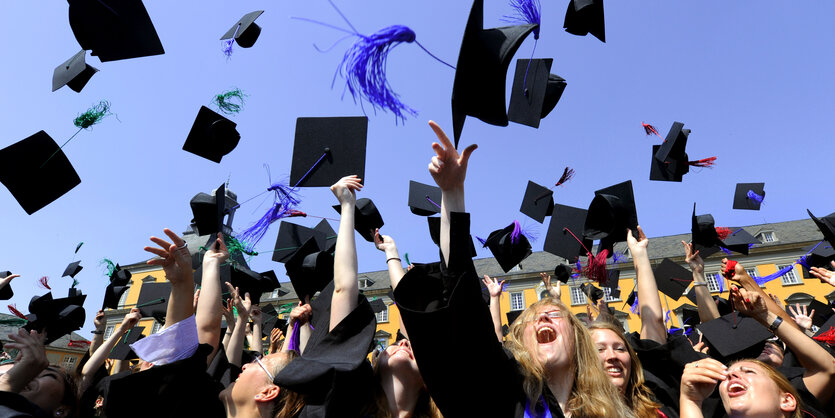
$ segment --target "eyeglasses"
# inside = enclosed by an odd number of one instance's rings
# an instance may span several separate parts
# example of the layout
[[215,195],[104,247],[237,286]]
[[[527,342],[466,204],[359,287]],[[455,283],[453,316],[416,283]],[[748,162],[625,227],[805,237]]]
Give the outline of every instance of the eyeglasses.
[[524,322],[535,322],[542,314],[547,315],[549,319],[556,320],[556,319],[565,317],[565,314],[560,310],[550,310],[552,311],[548,311],[536,314],[530,319]]
[[268,376],[272,382],[273,380],[274,382],[274,377],[267,369],[264,364],[260,361],[259,357],[255,357],[255,361]]

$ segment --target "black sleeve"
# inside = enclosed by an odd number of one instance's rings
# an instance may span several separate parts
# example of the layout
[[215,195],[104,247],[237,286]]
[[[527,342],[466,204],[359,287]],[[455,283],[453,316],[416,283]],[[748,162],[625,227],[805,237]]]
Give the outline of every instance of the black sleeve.
[[10,392],[0,391],[0,417],[18,418],[47,416],[46,414],[21,395],[16,393]]
[[444,416],[450,417],[469,416],[515,416],[518,410],[522,385],[515,361],[505,353],[495,334],[489,310],[481,295],[480,282],[475,273],[466,243],[461,241],[463,237],[469,238],[469,215],[465,213],[453,213],[451,217],[451,251],[448,266],[443,274],[444,288],[450,290],[449,300],[439,293],[439,286],[425,286],[426,273],[413,268],[406,274],[393,293],[409,336],[419,369],[430,394]]

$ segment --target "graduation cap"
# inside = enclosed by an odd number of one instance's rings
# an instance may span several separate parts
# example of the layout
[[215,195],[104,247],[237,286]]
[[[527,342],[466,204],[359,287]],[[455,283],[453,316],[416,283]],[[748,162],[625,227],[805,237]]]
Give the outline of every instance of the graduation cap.
[[371,300],[370,305],[374,313],[379,313],[387,309],[387,305],[386,304],[383,300],[378,298],[378,299]]
[[552,190],[529,180],[527,186],[520,209],[519,211],[542,224],[546,216],[550,216],[554,211],[553,192]]
[[81,50],[71,58],[55,68],[52,81],[52,92],[56,91],[66,85],[72,90],[78,93],[81,91],[90,79],[98,70],[85,62],[86,54],[86,50]]
[[733,209],[755,210],[759,210],[762,202],[765,196],[764,183],[738,183],[736,185],[733,202]]
[[510,102],[508,112],[508,120],[538,129],[541,119],[546,117],[557,104],[566,86],[566,81],[561,77],[550,73],[553,59],[518,59],[510,97]]
[[236,148],[241,137],[236,128],[237,124],[224,116],[217,113],[205,106],[201,107],[183,146],[183,150],[205,158],[216,163],[220,163],[222,158]]
[[685,151],[687,139],[691,130],[689,129],[683,129],[684,124],[680,122],[674,122],[666,137],[664,142],[660,146],[654,156],[658,161],[664,162],[669,161],[679,161],[683,160],[686,162],[688,158]]
[[682,316],[682,321],[681,328],[690,327],[694,327],[700,324],[701,322],[697,306],[687,305],[689,304],[684,304],[680,306],[680,312]]
[[221,40],[234,39],[237,44],[244,48],[248,48],[254,45],[261,32],[261,27],[253,22],[263,13],[263,10],[249,12],[245,15],[228,30],[220,39]]
[[567,283],[571,276],[573,270],[572,267],[566,264],[560,264],[555,267],[554,275],[559,281],[563,283]]
[[828,242],[830,247],[835,246],[835,213],[832,213],[826,216],[819,218],[815,216],[807,208],[807,213],[814,222],[824,237],[824,240]]
[[248,293],[253,304],[259,304],[262,294],[266,292],[270,292],[274,289],[277,282],[273,283],[269,277],[265,277],[261,274],[253,271],[243,264],[239,263],[232,265],[221,266],[221,270],[228,269],[228,273],[231,284],[239,289],[241,295]]
[[121,337],[119,341],[111,351],[108,357],[109,359],[120,360],[130,360],[139,358],[130,346],[132,344],[145,337],[142,333],[145,328],[138,326],[133,326],[125,335]]
[[766,340],[772,337],[771,332],[755,320],[734,312],[710,321],[702,323],[697,327],[703,334],[713,356],[722,361],[743,358],[756,358],[761,353]]
[[733,232],[730,233],[722,242],[724,247],[732,251],[747,255],[749,254],[749,249],[752,244],[760,244],[761,242],[755,237],[742,228],[731,228]]
[[[440,246],[440,217],[428,217],[427,219],[430,235],[431,240],[438,246]],[[473,243],[472,236],[470,236],[469,244],[471,257],[475,257],[477,253],[476,249]]]
[[278,314],[273,304],[268,304],[261,307],[262,317],[263,321],[262,328],[262,336],[269,337],[273,329],[277,328],[286,333],[287,321],[278,317]]
[[[384,222],[378,210],[372,200],[368,198],[361,198],[356,200],[354,216],[354,228],[367,242],[374,242],[375,229],[383,227]],[[334,210],[341,214],[341,205],[333,205]]]
[[509,271],[532,253],[530,244],[526,236],[521,233],[518,221],[515,221],[507,227],[492,232],[485,241],[484,244],[491,252],[505,273]]
[[662,181],[681,182],[684,174],[689,173],[689,165],[686,160],[682,163],[681,161],[675,160],[659,161],[656,157],[661,149],[662,145],[652,145],[652,153],[650,173],[650,180],[655,181]]
[[118,303],[123,293],[130,288],[125,284],[119,284],[112,282],[106,286],[102,307],[102,310],[106,308],[114,309],[118,309]]
[[164,50],[149,16],[141,0],[69,0],[69,23],[77,41],[84,50],[92,50],[92,54],[104,62],[164,54]]
[[507,321],[507,325],[510,326],[516,321],[523,311],[524,310],[516,310],[514,311],[508,311],[506,314]]
[[80,259],[79,261],[75,261],[69,264],[65,269],[62,275],[62,277],[71,276],[69,277],[74,278],[76,274],[78,274],[83,268],[80,264]]
[[317,292],[325,288],[333,279],[333,255],[329,253],[321,251],[314,237],[306,240],[302,246],[297,250],[293,254],[290,258],[285,261],[286,272],[299,299],[303,301],[308,297],[312,297]]
[[600,239],[612,243],[626,240],[626,229],[630,228],[633,232],[637,231],[638,222],[631,179],[618,184],[595,191],[595,196],[589,207],[584,227],[584,237],[590,239]]
[[305,242],[314,237],[318,249],[326,245],[327,237],[323,231],[284,221],[280,223],[276,243],[274,247],[272,260],[280,263],[284,263],[300,249]]
[[637,293],[634,289],[629,295],[626,301],[626,304],[630,305],[634,304],[637,296]]
[[491,125],[508,126],[508,117],[506,108],[505,95],[507,69],[516,51],[529,33],[539,26],[530,24],[488,29],[483,29],[483,0],[474,0],[465,30],[457,63],[452,95],[452,110],[454,141],[457,149],[466,116],[473,116]]
[[[225,195],[225,184],[221,184],[215,191],[213,196],[202,192],[197,194],[191,199],[190,204],[193,215],[192,223],[199,235],[204,235],[215,234],[223,231],[223,219],[225,215],[226,196]],[[211,237],[210,242],[217,238]]]
[[580,287],[582,292],[591,300],[592,304],[596,305],[600,299],[602,299],[605,295],[603,290],[597,287],[590,283],[583,283]]
[[[11,299],[14,295],[11,285],[11,283],[8,283],[0,289],[0,300],[7,300]],[[4,279],[13,273],[9,271],[0,271],[0,279]]]
[[[619,284],[620,274],[620,270],[614,268],[607,271],[607,279],[605,283],[604,282],[604,287],[611,289],[612,292],[618,290]],[[618,294],[619,296],[619,291]]]
[[139,308],[142,318],[152,317],[160,323],[164,324],[171,291],[171,284],[167,282],[152,282],[142,284],[135,308]]
[[565,16],[564,27],[566,32],[580,36],[584,36],[590,33],[601,41],[605,43],[605,25],[603,5],[603,0],[570,0]]
[[689,270],[672,261],[671,259],[666,258],[653,270],[658,289],[663,293],[673,299],[678,300],[693,281],[692,274]]
[[572,262],[576,261],[577,257],[587,254],[585,249],[591,247],[592,242],[584,238],[582,235],[587,216],[587,210],[558,204],[555,204],[552,214],[544,245],[544,251],[564,258]]
[[814,249],[810,248],[805,249],[808,253],[805,259],[805,262],[809,267],[830,268],[831,264],[831,261],[835,260],[835,250],[832,245],[826,242],[822,242],[821,244],[816,246]]
[[53,299],[50,292],[42,296],[34,296],[30,302],[29,307],[30,314],[26,317],[29,322],[23,327],[28,331],[35,330],[46,334],[44,345],[48,344],[82,327],[86,318],[83,304],[86,299],[86,295],[56,299]]
[[430,216],[440,212],[440,208],[442,193],[440,188],[410,180],[409,189],[408,205],[413,214],[421,216]]
[[345,176],[357,175],[360,179],[364,179],[368,117],[297,117],[290,178],[290,184],[296,187],[329,187]]
[[110,283],[115,283],[121,285],[125,285],[131,278],[133,274],[129,271],[121,268],[119,264],[116,264],[115,268],[114,268],[109,277]]
[[835,315],[833,315],[825,322],[821,325],[819,330],[815,333],[813,337],[816,341],[820,341],[826,343],[830,345],[835,344],[835,340],[832,339],[835,338],[833,334],[835,331]]
[[321,233],[325,236],[323,245],[320,241],[321,248],[324,248],[328,252],[334,252],[337,239],[337,234],[334,230],[330,225],[326,219],[323,219],[312,229]]
[[0,180],[8,189],[25,211],[30,215],[62,196],[79,184],[81,180],[70,162],[58,145],[46,132],[40,131],[31,136],[0,150],[0,161],[4,162],[0,172]]
[[696,215],[696,203],[694,203],[692,216],[691,235],[691,240],[695,250],[699,251],[701,257],[705,258],[719,251],[719,247],[723,244],[720,239],[715,227],[715,222],[713,216],[709,214]]

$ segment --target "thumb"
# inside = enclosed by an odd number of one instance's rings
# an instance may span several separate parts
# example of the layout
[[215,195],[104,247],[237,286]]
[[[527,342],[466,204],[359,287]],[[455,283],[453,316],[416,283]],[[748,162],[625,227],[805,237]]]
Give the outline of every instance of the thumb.
[[465,148],[461,154],[460,161],[461,159],[461,165],[466,166],[472,152],[476,150],[479,146],[476,144],[472,144]]

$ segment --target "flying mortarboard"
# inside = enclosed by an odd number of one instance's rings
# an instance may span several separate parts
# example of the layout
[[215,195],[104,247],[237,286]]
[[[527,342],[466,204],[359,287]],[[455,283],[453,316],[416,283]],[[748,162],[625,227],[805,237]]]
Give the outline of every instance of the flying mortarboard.
[[605,283],[604,282],[604,287],[611,289],[611,291],[617,290],[619,286],[620,273],[619,269],[614,268],[607,271],[607,279]]
[[759,210],[765,195],[764,187],[764,183],[737,183],[735,190],[733,204],[733,209],[755,210]]
[[321,248],[316,244],[316,239],[311,237],[305,241],[303,245],[297,250],[292,255],[285,263],[286,272],[299,299],[303,301],[308,297],[312,297],[317,292],[325,288],[333,279],[333,255],[319,250]]
[[440,212],[440,208],[442,193],[439,187],[432,186],[414,181],[410,181],[409,190],[408,206],[413,214],[421,216],[430,216]]
[[75,92],[79,93],[84,87],[90,79],[99,70],[86,63],[85,59],[86,55],[86,50],[81,50],[68,60],[54,69],[52,83],[52,92],[56,91],[65,85]]
[[72,278],[74,278],[76,274],[78,274],[83,268],[80,264],[80,259],[79,261],[75,261],[71,263],[66,267],[64,273],[63,271],[62,277],[64,277],[68,276]]
[[825,241],[813,248],[809,247],[804,249],[808,254],[805,260],[806,264],[810,267],[829,268],[831,267],[831,261],[835,260],[835,250],[832,245]]
[[554,211],[553,191],[529,180],[527,186],[520,209],[519,211],[542,224],[546,216],[550,216]]
[[587,254],[586,249],[591,247],[592,242],[584,238],[582,235],[587,217],[587,210],[558,204],[555,204],[552,214],[543,249],[547,252],[564,258],[571,262],[576,261],[579,256]]
[[[215,191],[213,196],[202,192],[197,194],[191,199],[190,204],[193,214],[193,218],[192,222],[197,231],[198,235],[202,235],[215,234],[223,231],[223,220],[225,216],[226,208],[226,201],[225,184],[221,184]],[[212,237],[209,241],[213,241],[216,237]]]
[[722,361],[741,358],[757,358],[761,352],[764,344],[772,335],[768,330],[754,319],[743,316],[735,311],[721,317],[701,324],[697,327],[702,333],[710,348],[711,355]]
[[626,240],[626,229],[631,228],[633,234],[637,233],[638,222],[631,179],[621,183],[595,191],[595,196],[590,205],[585,222],[584,233],[585,238],[605,240],[612,243]]
[[505,273],[520,263],[531,254],[531,246],[526,236],[520,231],[520,227],[517,220],[503,229],[494,231],[489,235],[484,244],[491,252]]
[[657,160],[663,162],[671,160],[678,161],[683,160],[686,162],[688,158],[685,150],[688,137],[691,131],[690,129],[683,129],[684,124],[680,122],[674,122],[664,141],[654,155]]
[[655,157],[658,153],[662,145],[652,145],[652,153],[650,173],[650,180],[655,181],[662,181],[681,182],[683,174],[689,173],[689,165],[686,160],[683,164],[676,160],[660,161]]
[[0,173],[0,180],[8,189],[25,211],[30,215],[57,199],[78,185],[81,181],[73,166],[54,140],[45,131],[40,131],[31,136],[0,150],[0,158],[4,163]]
[[142,284],[135,308],[139,308],[142,318],[152,317],[160,323],[164,324],[171,291],[171,284],[166,282],[151,282]]
[[42,296],[34,296],[30,302],[29,307],[30,314],[26,316],[29,322],[23,327],[27,330],[36,330],[47,333],[44,344],[48,344],[71,332],[79,329],[83,326],[86,316],[83,305],[86,295],[56,299],[53,299],[50,292]]
[[[15,296],[11,286],[11,282],[0,288],[0,300],[8,300]],[[12,274],[10,271],[0,271],[0,279],[6,278]]]
[[[356,200],[354,218],[355,229],[367,242],[374,242],[375,229],[383,227],[384,222],[378,210],[372,200],[368,198],[361,198]],[[334,210],[341,214],[341,205],[333,205]]]
[[605,25],[603,5],[603,0],[570,0],[565,16],[564,27],[566,32],[580,36],[584,36],[590,33],[601,41],[605,43]]
[[673,299],[678,300],[693,280],[691,272],[668,258],[666,258],[653,270],[658,289],[663,293]]
[[249,12],[245,15],[228,30],[219,40],[225,40],[234,38],[235,42],[240,46],[244,48],[248,48],[254,45],[261,32],[261,27],[253,22],[263,13],[263,10]]
[[[440,217],[427,217],[427,220],[430,233],[430,237],[434,244],[440,247]],[[473,243],[472,236],[471,236],[469,241],[470,251],[471,256],[474,257],[477,255],[476,249]]]
[[201,107],[183,146],[183,150],[205,158],[216,163],[220,163],[223,157],[235,149],[239,142],[241,137],[236,128],[237,124],[224,116],[217,113],[205,106]]
[[313,229],[314,230],[324,234],[324,242],[319,242],[321,248],[328,252],[334,252],[337,239],[337,234],[334,230],[330,225],[326,219],[322,219]]
[[528,34],[539,26],[534,24],[528,24],[488,29],[484,29],[483,20],[483,0],[474,0],[465,30],[457,63],[452,95],[452,110],[454,141],[457,149],[466,116],[473,116],[489,124],[499,126],[508,126],[508,119],[505,96],[507,69],[516,51]]
[[591,300],[592,304],[596,305],[600,299],[602,299],[605,295],[603,290],[597,287],[590,283],[583,283],[580,287],[582,292]]
[[125,335],[121,337],[119,341],[111,351],[108,357],[109,359],[120,360],[130,360],[139,358],[129,345],[133,344],[145,336],[141,333],[144,331],[144,327],[134,326]]
[[371,300],[370,305],[374,313],[379,313],[387,309],[387,305],[386,304],[383,300],[378,298],[378,299]]
[[761,242],[755,237],[742,228],[731,228],[732,232],[722,241],[724,247],[732,251],[747,255],[749,254],[749,249],[752,244],[760,244]]
[[113,309],[118,309],[118,303],[123,293],[130,288],[125,284],[121,285],[111,282],[106,287],[104,296],[103,300],[102,309],[108,308]]
[[315,238],[315,242],[318,243],[317,247],[317,251],[325,245],[328,237],[323,232],[290,222],[284,221],[280,223],[277,239],[274,248],[272,260],[281,263],[286,263],[302,246],[305,242],[311,238]]
[[541,119],[545,118],[557,104],[566,86],[565,79],[554,74],[549,74],[553,59],[518,59],[512,88],[510,96],[510,102],[508,112],[508,120],[535,128],[539,127]]
[[329,187],[345,176],[357,175],[360,179],[364,179],[368,117],[303,117],[297,118],[290,176],[290,184],[294,187]]
[[572,267],[566,264],[560,264],[555,267],[554,275],[559,281],[563,283],[567,283],[571,276],[572,272]]
[[637,293],[634,289],[629,295],[626,301],[627,306],[628,305],[630,305],[634,304],[637,296]]
[[828,242],[830,247],[835,246],[835,213],[832,213],[826,216],[819,218],[815,216],[807,209],[807,213],[817,226],[819,230],[824,236],[824,240]]
[[97,56],[103,62],[127,59],[164,54],[164,50],[151,20],[141,0],[69,0],[69,22],[76,39],[83,50],[92,50],[92,55]]
[[266,292],[270,292],[276,287],[277,281],[274,284],[269,277],[265,278],[262,274],[253,271],[243,264],[238,263],[221,267],[221,269],[229,268],[230,283],[235,287],[239,288],[240,293],[242,296],[248,293],[253,304],[259,304],[262,294]]

